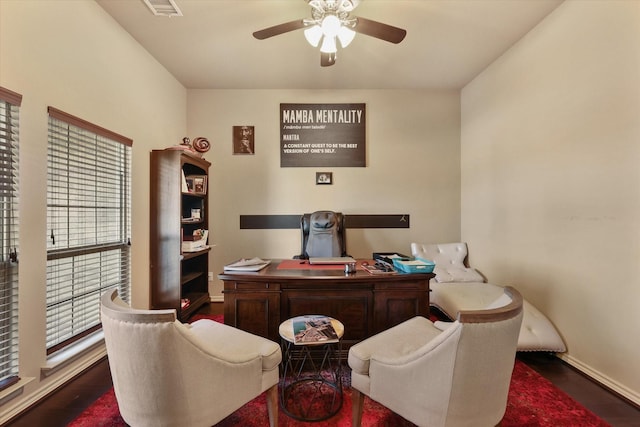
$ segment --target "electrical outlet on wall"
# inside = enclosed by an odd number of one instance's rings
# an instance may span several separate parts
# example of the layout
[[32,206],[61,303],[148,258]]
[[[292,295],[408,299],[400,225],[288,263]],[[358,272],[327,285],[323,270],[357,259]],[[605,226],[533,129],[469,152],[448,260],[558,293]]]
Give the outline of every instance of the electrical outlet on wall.
[[214,278],[213,273],[214,272],[208,272],[208,281],[211,281],[209,282],[213,281]]

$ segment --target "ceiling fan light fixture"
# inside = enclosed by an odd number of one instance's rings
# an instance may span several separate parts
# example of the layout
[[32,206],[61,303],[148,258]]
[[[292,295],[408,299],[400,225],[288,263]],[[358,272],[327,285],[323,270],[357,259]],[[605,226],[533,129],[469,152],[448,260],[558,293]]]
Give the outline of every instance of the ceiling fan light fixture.
[[310,0],[308,5],[320,12],[323,12],[324,8],[324,6],[321,0]]
[[323,34],[322,28],[318,25],[314,25],[304,30],[304,35],[309,44],[314,47],[318,46]]
[[335,37],[324,36],[322,44],[320,51],[324,53],[336,53],[337,51],[336,41]]
[[341,26],[341,27],[337,35],[337,36],[340,41],[342,48],[346,48],[353,40],[356,34],[356,32],[344,26]]
[[354,2],[353,0],[342,0],[340,3],[339,9],[345,12],[350,12],[356,7],[358,2]]
[[330,37],[336,37],[341,27],[341,23],[339,18],[335,15],[329,14],[322,19],[321,26],[323,32],[325,36]]
[[[321,67],[329,66],[335,64],[338,40],[343,49],[350,45],[354,38],[356,33],[362,34],[392,43],[398,44],[405,38],[407,31],[401,28],[368,19],[350,15],[351,11],[358,6],[361,0],[305,0],[311,8],[311,17],[282,23],[252,33],[255,39],[261,40],[281,34],[297,30],[304,29],[305,38],[310,45],[316,48],[320,45],[321,57]],[[177,1],[175,0],[143,0],[147,1]]]

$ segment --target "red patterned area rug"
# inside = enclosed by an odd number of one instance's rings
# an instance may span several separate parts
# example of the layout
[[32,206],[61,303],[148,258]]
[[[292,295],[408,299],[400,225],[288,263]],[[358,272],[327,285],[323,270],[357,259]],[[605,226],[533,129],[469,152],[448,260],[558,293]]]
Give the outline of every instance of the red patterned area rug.
[[[505,415],[500,427],[605,427],[610,426],[521,361],[517,360],[514,368]],[[113,388],[101,397],[69,425],[69,427],[125,427],[127,423],[121,418]],[[216,427],[255,427],[268,425],[265,396],[263,394],[241,408],[216,425]],[[346,374],[344,384],[344,403],[337,415],[325,421],[310,423],[293,420],[279,410],[279,427],[343,427],[351,426],[351,400],[350,375]],[[412,427],[415,426],[372,400],[365,398],[362,426],[371,427]],[[220,322],[223,316],[199,316],[191,321],[201,318],[211,318]]]

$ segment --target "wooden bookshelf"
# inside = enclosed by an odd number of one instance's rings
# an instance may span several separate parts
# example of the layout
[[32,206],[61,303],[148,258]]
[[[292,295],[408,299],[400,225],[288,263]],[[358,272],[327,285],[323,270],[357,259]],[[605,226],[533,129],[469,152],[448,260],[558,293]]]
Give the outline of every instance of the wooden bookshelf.
[[[206,184],[210,163],[204,159],[183,150],[166,149],[151,151],[150,180],[150,300],[152,309],[176,308],[179,320],[185,321],[202,305],[210,302],[208,290],[208,262],[210,246],[197,249],[191,252],[183,251],[182,242],[185,236],[192,236],[195,230],[208,230],[208,193]],[[189,177],[204,178],[204,188],[199,183],[197,188],[185,186],[186,182]],[[187,299],[189,304],[183,304]]]

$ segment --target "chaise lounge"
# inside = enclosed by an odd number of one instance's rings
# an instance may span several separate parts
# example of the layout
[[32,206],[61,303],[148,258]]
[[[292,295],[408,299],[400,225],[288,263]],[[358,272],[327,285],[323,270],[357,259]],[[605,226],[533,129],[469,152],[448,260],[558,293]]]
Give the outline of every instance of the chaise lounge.
[[[475,310],[484,309],[503,293],[503,286],[487,283],[482,275],[466,264],[468,252],[466,243],[427,244],[411,243],[411,256],[430,260],[436,263],[434,271],[436,276],[431,282],[430,304],[436,307],[451,319],[455,319],[458,312],[466,310]],[[532,351],[565,352],[566,347],[557,330],[546,316],[524,298],[523,303],[524,314],[517,345],[517,351]]]

